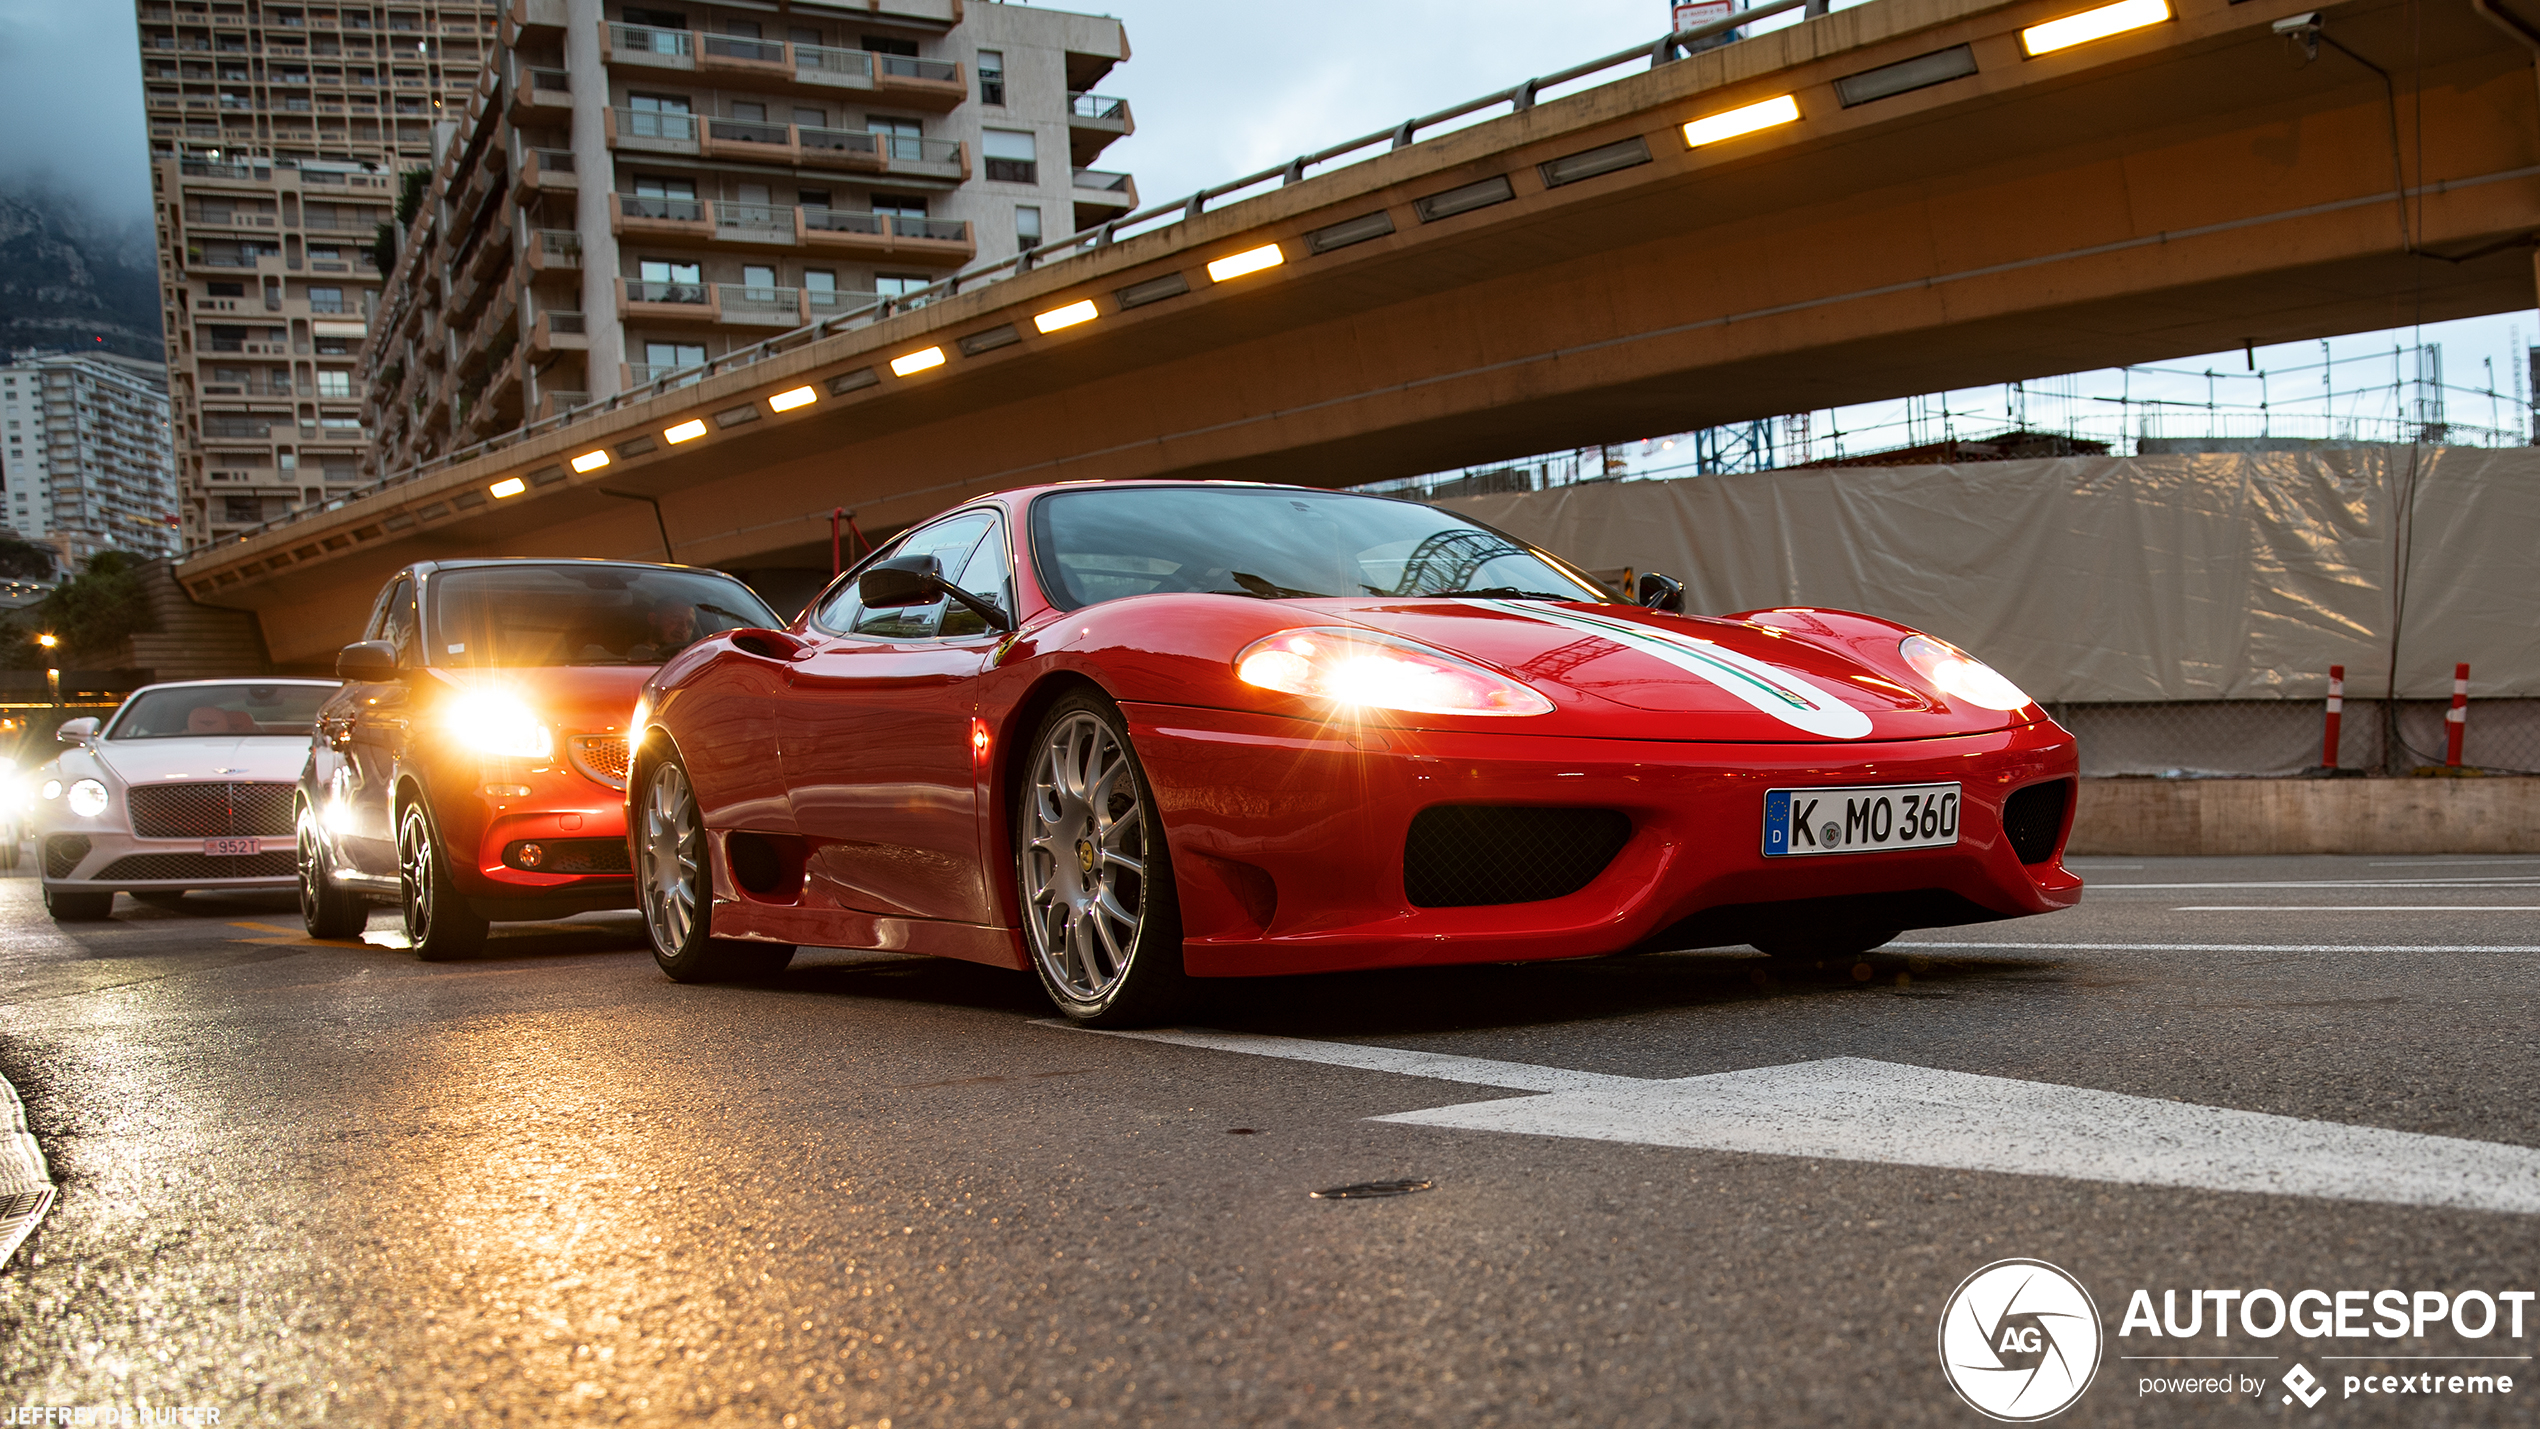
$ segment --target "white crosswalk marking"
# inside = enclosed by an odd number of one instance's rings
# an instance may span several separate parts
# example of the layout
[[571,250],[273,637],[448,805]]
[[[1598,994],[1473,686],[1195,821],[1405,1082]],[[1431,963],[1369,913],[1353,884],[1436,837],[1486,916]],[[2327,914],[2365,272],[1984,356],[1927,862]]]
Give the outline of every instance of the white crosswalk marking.
[[2540,1213],[2540,1149],[2363,1127],[1849,1057],[1678,1079],[1641,1079],[1405,1050],[1236,1033],[1176,1030],[1105,1035],[1541,1093],[1374,1118],[1397,1124],[2200,1189],[2528,1214]]

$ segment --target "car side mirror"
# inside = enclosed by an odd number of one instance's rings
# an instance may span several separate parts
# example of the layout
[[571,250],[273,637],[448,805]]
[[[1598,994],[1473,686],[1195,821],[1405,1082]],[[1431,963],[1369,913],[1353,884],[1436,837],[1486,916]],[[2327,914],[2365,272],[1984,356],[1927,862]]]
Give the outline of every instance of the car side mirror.
[[59,742],[68,745],[84,745],[96,737],[101,727],[100,719],[94,717],[82,717],[66,721],[58,728],[56,737]]
[[858,582],[859,601],[868,609],[889,609],[931,604],[942,597],[946,584],[939,559],[931,553],[896,557],[876,564],[860,574]]
[[343,647],[336,660],[335,673],[341,678],[352,681],[370,683],[382,683],[396,680],[399,675],[396,647],[392,643],[384,641],[362,641]]
[[1637,582],[1636,600],[1639,605],[1646,608],[1681,614],[1684,608],[1683,586],[1680,581],[1658,572],[1649,572],[1641,575]]

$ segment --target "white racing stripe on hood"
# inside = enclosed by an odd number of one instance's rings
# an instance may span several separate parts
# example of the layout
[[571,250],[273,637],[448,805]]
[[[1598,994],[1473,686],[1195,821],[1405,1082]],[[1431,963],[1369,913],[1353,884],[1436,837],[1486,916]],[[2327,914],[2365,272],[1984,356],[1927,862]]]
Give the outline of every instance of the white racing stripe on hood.
[[1475,599],[1469,604],[1597,635],[1667,663],[1721,689],[1759,711],[1802,731],[1830,739],[1857,739],[1871,732],[1869,716],[1799,677],[1711,641],[1534,602]]

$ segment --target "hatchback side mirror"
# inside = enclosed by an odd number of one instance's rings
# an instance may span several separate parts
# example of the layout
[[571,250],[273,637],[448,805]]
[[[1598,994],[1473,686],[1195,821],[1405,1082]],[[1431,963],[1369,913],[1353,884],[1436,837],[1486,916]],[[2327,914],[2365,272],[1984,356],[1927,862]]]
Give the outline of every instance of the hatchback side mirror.
[[1015,621],[995,603],[951,584],[943,575],[939,558],[929,554],[896,557],[867,568],[858,579],[858,597],[866,609],[887,609],[926,605],[947,597],[976,613],[994,631],[1012,630]]
[[1683,586],[1680,582],[1657,571],[1641,574],[1637,583],[1636,598],[1638,605],[1647,608],[1681,614],[1684,608]]
[[83,745],[95,738],[102,725],[97,717],[83,717],[65,721],[57,730],[57,741],[69,745]]
[[368,683],[381,683],[393,681],[399,676],[396,647],[392,643],[384,641],[364,641],[342,647],[335,664],[335,673],[345,680]]

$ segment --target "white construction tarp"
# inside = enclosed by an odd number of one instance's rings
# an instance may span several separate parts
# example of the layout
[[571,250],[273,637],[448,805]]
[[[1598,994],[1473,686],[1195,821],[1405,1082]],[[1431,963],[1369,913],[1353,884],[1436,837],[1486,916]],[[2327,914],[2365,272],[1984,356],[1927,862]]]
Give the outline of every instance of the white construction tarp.
[[2448,697],[2455,662],[2469,661],[2476,696],[2540,696],[2540,450],[2387,446],[2303,452],[2029,460],[1932,467],[1795,470],[1665,481],[1596,483],[1441,503],[1598,570],[1664,571],[1686,582],[1687,610],[1718,613],[1790,604],[1859,610],[1927,630],[1980,655],[2045,702],[2198,701],[2320,697],[2332,664],[2345,666],[2348,692],[2362,699],[2386,694],[2395,619],[2401,698]]

